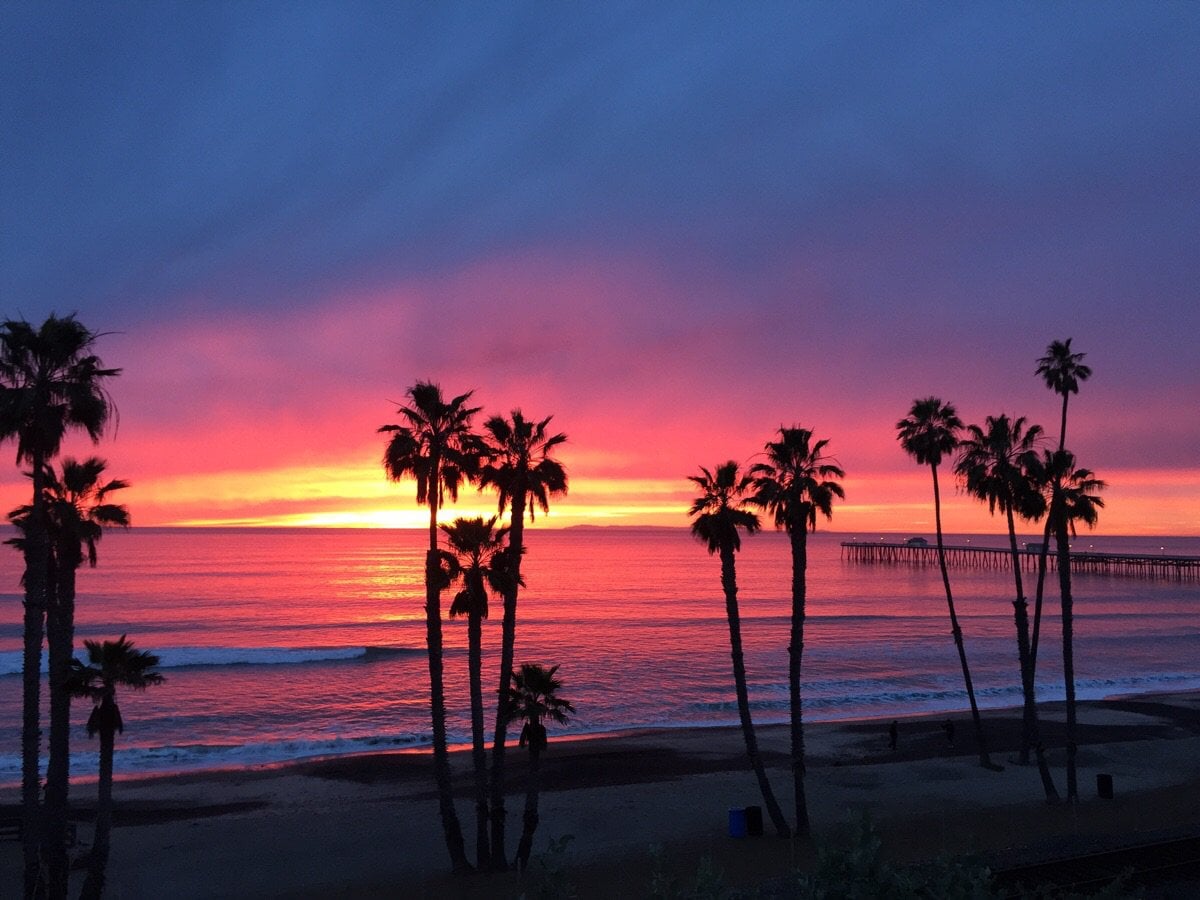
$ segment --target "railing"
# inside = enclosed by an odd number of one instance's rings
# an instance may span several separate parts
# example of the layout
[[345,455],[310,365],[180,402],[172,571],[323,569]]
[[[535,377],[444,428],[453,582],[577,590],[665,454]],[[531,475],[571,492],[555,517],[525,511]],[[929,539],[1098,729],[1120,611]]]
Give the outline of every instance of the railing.
[[[1073,572],[1131,577],[1187,579],[1200,579],[1200,557],[1087,552],[1071,552],[1071,568]],[[937,548],[932,544],[924,544],[850,541],[841,543],[841,559],[858,563],[902,564],[923,566],[938,565]],[[1011,565],[1011,550],[1003,548],[948,545],[944,547],[947,566],[1001,569]],[[1018,551],[1018,558],[1024,570],[1036,571],[1040,550],[1024,548]],[[1052,550],[1047,553],[1047,568],[1052,571],[1057,570],[1057,553]]]

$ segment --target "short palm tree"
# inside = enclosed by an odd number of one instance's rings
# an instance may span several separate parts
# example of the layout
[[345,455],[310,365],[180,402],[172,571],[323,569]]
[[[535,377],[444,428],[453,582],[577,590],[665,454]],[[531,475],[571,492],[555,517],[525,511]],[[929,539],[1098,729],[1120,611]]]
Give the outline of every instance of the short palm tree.
[[473,757],[476,798],[476,825],[477,863],[481,868],[488,864],[490,853],[487,761],[485,747],[482,683],[482,620],[488,617],[488,592],[504,593],[511,575],[511,562],[506,542],[508,528],[495,528],[497,516],[486,520],[481,517],[456,519],[452,524],[440,526],[448,540],[450,558],[453,562],[452,579],[462,581],[463,587],[454,597],[449,610],[450,617],[466,616],[468,621],[468,663],[470,690]]
[[835,479],[845,478],[845,472],[824,452],[828,440],[813,440],[812,431],[798,427],[786,428],[780,427],[779,440],[766,443],[767,462],[754,465],[750,470],[755,493],[750,501],[771,513],[777,528],[784,529],[789,536],[792,561],[791,591],[792,595],[791,628],[789,647],[789,681],[791,749],[797,834],[807,836],[810,832],[804,786],[805,772],[801,684],[806,608],[807,531],[816,528],[818,513],[831,520],[834,498],[844,498],[843,488]]
[[1090,528],[1095,526],[1104,501],[1098,494],[1106,487],[1105,482],[1096,478],[1091,470],[1076,467],[1074,455],[1064,450],[1046,454],[1045,464],[1050,471],[1052,490],[1049,518],[1054,522],[1061,601],[1064,681],[1066,697],[1067,798],[1074,803],[1078,798],[1076,755],[1076,706],[1073,649],[1073,603],[1070,538],[1076,534],[1076,523],[1081,522]]
[[996,417],[988,416],[984,426],[969,425],[965,439],[961,442],[956,471],[969,494],[987,503],[992,514],[998,509],[1006,515],[1016,593],[1013,603],[1023,695],[1025,745],[1035,748],[1039,771],[1048,802],[1057,802],[1058,794],[1051,777],[1040,738],[1029,639],[1028,604],[1023,591],[1019,551],[1016,539],[1015,516],[1035,520],[1045,513],[1045,500],[1032,484],[1030,473],[1037,465],[1037,447],[1043,431],[1039,425],[1026,426],[1024,416],[1013,420],[1003,414]]
[[568,439],[564,434],[548,432],[551,416],[535,421],[526,419],[520,409],[514,409],[509,420],[500,415],[489,418],[484,425],[488,458],[480,474],[480,487],[496,487],[500,515],[511,507],[509,544],[513,575],[504,591],[499,692],[492,748],[490,795],[491,813],[491,862],[493,870],[506,867],[505,828],[506,820],[504,771],[507,723],[502,707],[509,688],[514,658],[518,593],[522,584],[520,569],[525,550],[524,535],[526,510],[532,522],[537,509],[549,512],[549,498],[567,494],[568,478],[564,465],[551,454]]
[[897,422],[896,426],[901,447],[920,464],[930,466],[932,476],[935,512],[936,539],[939,565],[944,587],[953,636],[958,654],[977,738],[980,765],[986,768],[993,768],[987,749],[981,718],[977,704],[966,653],[962,631],[957,618],[945,556],[940,504],[938,468],[944,458],[952,454],[958,448],[958,435],[964,426],[952,404],[943,402],[939,397],[930,397],[914,400],[907,417]]
[[100,736],[98,796],[94,842],[81,895],[82,900],[99,900],[103,893],[109,855],[112,817],[113,761],[116,734],[123,731],[123,723],[116,697],[117,687],[139,690],[163,683],[163,676],[154,670],[159,663],[158,656],[137,649],[123,634],[117,641],[84,641],[89,658],[87,666],[78,660],[73,660],[70,687],[75,695],[92,699],[94,707],[87,723],[88,736]]
[[711,470],[701,467],[700,475],[688,476],[703,492],[693,503],[688,513],[693,519],[691,529],[694,536],[705,544],[710,554],[718,554],[721,561],[721,582],[725,597],[735,688],[741,726],[750,764],[756,776],[768,814],[780,837],[789,837],[791,832],[767,778],[751,718],[737,599],[735,555],[741,548],[741,531],[754,535],[761,527],[759,517],[745,506],[747,493],[752,485],[752,477],[740,475],[738,464],[731,460]]
[[446,733],[443,648],[440,593],[448,584],[438,543],[437,513],[447,494],[454,501],[463,482],[476,478],[483,454],[483,443],[471,429],[471,421],[480,408],[467,406],[471,391],[446,401],[438,384],[419,382],[407,391],[412,404],[397,409],[404,424],[382,426],[378,431],[392,434],[383,457],[384,469],[393,481],[412,476],[416,482],[416,500],[430,508],[429,541],[425,567],[427,644],[431,686],[430,697],[435,775],[443,830],[454,871],[463,872],[472,869],[465,854],[462,832],[454,806]]
[[536,664],[524,663],[518,671],[513,671],[505,709],[508,720],[524,722],[518,744],[529,751],[529,772],[522,831],[514,864],[522,872],[527,866],[532,847],[533,837],[539,823],[538,806],[540,787],[540,757],[548,746],[547,721],[565,725],[575,710],[569,701],[558,695],[563,684],[555,676],[559,666],[545,667]]
[[[1036,374],[1042,377],[1047,387],[1063,397],[1058,451],[1064,451],[1069,395],[1078,392],[1080,382],[1089,379],[1093,371],[1081,362],[1086,354],[1071,352],[1071,338],[1064,341],[1052,341],[1047,348],[1046,355],[1038,360]],[[1055,526],[1051,517],[1047,516],[1039,554],[1037,588],[1035,598],[1034,618],[1031,648],[1031,658],[1035,673],[1039,644],[1045,579],[1050,538]]]
[[[103,384],[121,370],[107,369],[93,351],[97,336],[72,316],[51,316],[37,328],[22,320],[9,320],[0,325],[0,440],[16,439],[16,464],[28,463],[32,474],[32,496],[23,545],[25,572],[22,741],[22,794],[25,892],[32,895],[40,873],[38,841],[43,832],[39,820],[39,761],[41,652],[51,558],[44,483],[47,462],[56,456],[68,431],[81,430],[97,443],[115,410]],[[64,824],[51,827],[46,852],[51,885],[55,892],[65,891],[68,861],[65,844],[65,805],[60,812]]]

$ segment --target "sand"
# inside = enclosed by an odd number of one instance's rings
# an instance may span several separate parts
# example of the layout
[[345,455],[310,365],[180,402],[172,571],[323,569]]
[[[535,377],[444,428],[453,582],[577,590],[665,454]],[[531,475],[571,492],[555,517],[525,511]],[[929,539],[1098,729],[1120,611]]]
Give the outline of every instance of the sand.
[[[893,859],[912,862],[945,853],[974,856],[994,866],[1061,854],[1069,847],[1135,841],[1169,830],[1200,829],[1200,694],[1174,694],[1084,703],[1080,712],[1080,804],[1047,807],[1036,768],[1014,764],[1021,726],[1018,710],[991,711],[984,716],[1000,773],[978,767],[969,715],[955,713],[955,744],[951,747],[941,727],[947,715],[901,719],[897,750],[888,749],[887,720],[808,725],[808,805],[818,841],[835,840],[868,811]],[[109,875],[109,896],[122,898],[261,897],[516,897],[524,887],[516,875],[450,877],[427,753],[393,753],[307,761],[279,767],[120,781],[115,788],[118,808]],[[644,896],[650,875],[650,848],[657,845],[668,871],[693,872],[701,855],[709,855],[731,885],[751,884],[812,862],[812,847],[771,837],[738,839],[728,837],[728,809],[760,803],[738,728],[642,731],[587,739],[553,739],[544,761],[541,819],[534,856],[554,838],[574,836],[560,858],[582,896]],[[758,729],[771,780],[786,812],[792,803],[786,726]],[[458,810],[471,851],[473,831],[468,757],[454,754]],[[9,841],[0,847],[0,896],[19,896],[20,847]],[[523,797],[523,753],[511,751],[510,846],[515,846]],[[1042,706],[1045,744],[1063,747],[1062,705]],[[93,784],[73,786],[73,802],[85,818],[93,803]],[[1059,790],[1065,793],[1064,753],[1054,748],[1049,755]],[[1112,774],[1116,799],[1097,798],[1096,774]],[[79,825],[82,856],[92,833],[86,820]],[[10,811],[18,790],[5,789],[0,798]]]

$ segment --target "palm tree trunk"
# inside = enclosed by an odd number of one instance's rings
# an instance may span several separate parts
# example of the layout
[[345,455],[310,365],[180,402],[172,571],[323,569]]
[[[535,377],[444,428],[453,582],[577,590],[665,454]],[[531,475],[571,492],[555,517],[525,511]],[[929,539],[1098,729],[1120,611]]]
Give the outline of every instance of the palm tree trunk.
[[512,498],[509,552],[514,569],[513,578],[504,595],[500,673],[495,725],[492,747],[490,782],[491,848],[491,865],[494,870],[503,870],[507,865],[506,843],[505,762],[507,722],[505,704],[510,689],[515,647],[516,615],[520,576],[520,566],[523,550],[524,512],[526,505],[525,490],[516,491]]
[[1026,742],[1034,748],[1038,767],[1047,801],[1051,803],[1058,802],[1059,796],[1053,782],[1045,757],[1044,747],[1041,742],[1035,695],[1035,686],[1030,664],[1028,605],[1024,596],[1020,568],[1020,558],[1016,540],[1014,519],[1011,506],[1006,505],[1006,509],[1017,596],[1013,603],[1023,694],[1023,717]]
[[112,798],[113,784],[113,763],[115,740],[115,730],[108,726],[100,731],[100,746],[98,796],[93,846],[89,858],[88,870],[80,895],[80,900],[101,900],[106,879],[106,870],[110,852],[110,848],[113,802]]
[[953,636],[958,654],[971,710],[976,735],[980,765],[985,768],[993,768],[987,749],[980,713],[977,704],[965,649],[962,631],[957,618],[945,557],[940,508],[940,492],[936,464],[931,464],[935,505],[935,523],[939,565],[944,586]]
[[457,873],[470,871],[471,867],[466,857],[462,832],[453,802],[451,772],[447,746],[442,627],[440,612],[441,568],[437,548],[437,521],[439,470],[435,462],[428,496],[430,507],[430,548],[427,554],[425,575],[426,599],[427,646],[431,689],[430,694],[435,780],[438,793],[440,816],[453,871]]
[[47,769],[45,807],[45,856],[49,871],[48,887],[51,900],[64,900],[67,894],[69,877],[69,859],[66,844],[68,816],[70,725],[71,696],[67,687],[73,650],[73,622],[76,572],[68,550],[57,554],[53,582],[56,588],[48,606],[47,627],[49,665],[50,713],[49,760]]
[[23,638],[22,775],[22,825],[24,893],[27,898],[36,895],[40,879],[39,845],[42,835],[39,787],[41,654],[43,641],[50,557],[44,498],[44,459],[41,454],[35,454],[32,463],[33,496],[24,545],[25,567],[25,586]]
[[[1031,662],[1036,678],[1036,666],[1040,635],[1040,624],[1042,615],[1044,584],[1047,567],[1047,559],[1053,524],[1052,519],[1048,514],[1043,533],[1043,539],[1039,555],[1038,578],[1035,600],[1035,608],[1031,650]],[[1059,451],[1064,451],[1067,419],[1067,409],[1069,396],[1069,392],[1064,392],[1061,417]]]
[[1063,666],[1066,697],[1066,750],[1067,772],[1067,799],[1076,803],[1078,796],[1076,757],[1076,702],[1073,657],[1073,598],[1071,582],[1070,551],[1066,522],[1062,518],[1061,509],[1056,512],[1055,525],[1059,566],[1058,570],[1062,609]]
[[768,814],[779,836],[790,837],[791,832],[770,786],[759,751],[750,712],[738,609],[735,565],[733,547],[726,545],[721,548],[722,584],[725,593],[731,645],[731,653],[736,693],[740,720],[749,760],[758,782]]
[[539,823],[538,806],[540,787],[540,747],[535,739],[529,746],[529,770],[522,831],[517,850],[515,865],[519,872],[524,872],[527,867],[532,847],[533,837]]
[[1061,453],[1065,448],[1065,440],[1067,421],[1067,414],[1069,398],[1069,391],[1063,390],[1063,401],[1061,414],[1060,435],[1060,440],[1058,449]]
[[792,559],[792,603],[789,651],[789,682],[791,757],[797,835],[807,837],[811,831],[807,808],[805,790],[805,754],[803,728],[801,680],[806,608],[806,524],[802,521],[789,529]]
[[472,730],[472,749],[475,784],[476,818],[476,839],[477,867],[481,869],[487,867],[489,854],[487,756],[485,748],[484,721],[481,676],[482,658],[481,615],[473,608],[468,614],[469,668]]
[[1048,563],[1049,544],[1052,534],[1052,525],[1051,518],[1047,516],[1043,534],[1043,539],[1039,553],[1038,562],[1038,573],[1035,600],[1034,618],[1031,645],[1031,664],[1036,677],[1036,668],[1040,637],[1040,628],[1043,606],[1044,586]]

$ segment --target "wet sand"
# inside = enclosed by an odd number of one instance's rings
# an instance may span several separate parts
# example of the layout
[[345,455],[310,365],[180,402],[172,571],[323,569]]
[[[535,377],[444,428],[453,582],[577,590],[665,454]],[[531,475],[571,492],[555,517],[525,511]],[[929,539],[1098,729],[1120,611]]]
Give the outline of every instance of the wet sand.
[[[988,711],[984,721],[993,759],[1005,769],[990,772],[979,767],[969,714],[901,718],[896,751],[888,747],[888,719],[807,726],[809,809],[817,841],[830,841],[853,829],[863,813],[870,813],[891,859],[917,861],[945,853],[975,857],[993,865],[1053,856],[1077,847],[1132,841],[1164,831],[1200,829],[1200,694],[1175,694],[1081,703],[1078,759],[1081,803],[1047,807],[1036,768],[1016,765],[1021,728],[1019,710]],[[358,755],[263,768],[119,781],[109,885],[113,897],[516,897],[524,887],[516,875],[450,877],[432,781],[432,760],[427,752]],[[585,739],[553,739],[543,762],[541,817],[534,853],[544,853],[550,839],[574,836],[555,864],[565,865],[580,896],[644,896],[651,875],[650,847],[659,847],[662,868],[689,876],[702,856],[709,856],[731,885],[754,884],[812,861],[812,846],[775,837],[736,839],[728,837],[728,809],[761,802],[737,728],[640,731]],[[759,727],[760,742],[777,797],[788,813],[792,796],[786,725]],[[1065,794],[1063,705],[1043,705],[1043,735],[1059,791]],[[470,854],[474,828],[468,756],[460,751],[453,759],[459,815]],[[522,750],[509,751],[510,853],[519,834],[525,769]],[[0,896],[19,895],[19,846],[0,844]],[[78,857],[90,840],[94,784],[77,784],[71,794],[80,820]],[[1113,775],[1114,800],[1097,798],[1096,774]],[[16,788],[0,791],[6,815],[15,810]],[[948,717],[955,723],[953,746],[942,728]]]

